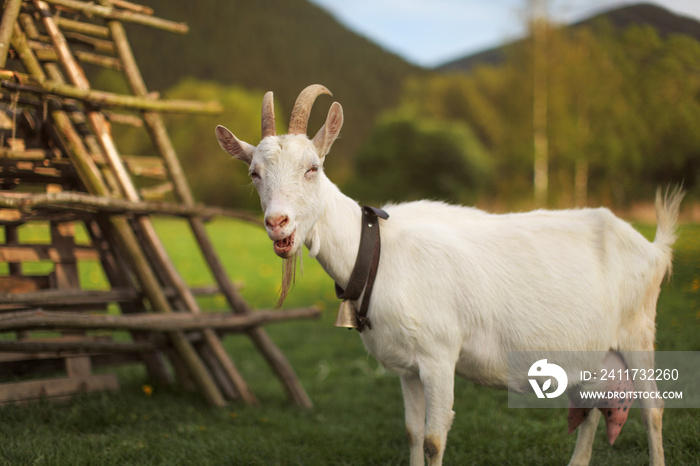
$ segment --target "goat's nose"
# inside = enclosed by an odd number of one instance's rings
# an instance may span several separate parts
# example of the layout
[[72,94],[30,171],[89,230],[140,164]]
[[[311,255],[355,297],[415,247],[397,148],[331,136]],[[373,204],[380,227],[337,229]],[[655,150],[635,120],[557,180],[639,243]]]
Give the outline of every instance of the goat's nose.
[[265,223],[266,227],[273,231],[284,227],[288,223],[289,219],[287,215],[276,215],[272,216],[265,217]]

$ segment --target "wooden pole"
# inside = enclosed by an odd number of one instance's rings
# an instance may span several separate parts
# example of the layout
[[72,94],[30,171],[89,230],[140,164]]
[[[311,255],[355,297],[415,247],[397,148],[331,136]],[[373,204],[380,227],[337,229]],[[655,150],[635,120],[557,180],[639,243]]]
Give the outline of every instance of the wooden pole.
[[109,31],[106,27],[80,21],[72,20],[68,18],[58,17],[55,19],[60,28],[67,31],[76,32],[89,35],[103,39],[109,39],[110,37]]
[[154,353],[160,349],[160,345],[156,345],[150,342],[145,341],[129,343],[125,343],[106,341],[91,341],[87,340],[83,341],[47,342],[39,341],[18,341],[0,340],[0,352],[31,353],[62,352],[79,353],[100,353],[104,352],[115,353]]
[[[173,312],[140,247],[139,243],[125,218],[121,217],[112,217],[111,224],[120,248],[128,258],[130,263],[154,309],[159,312]],[[52,110],[50,105],[50,112],[59,134],[63,137],[72,162],[84,185],[94,194],[108,197],[111,193],[100,173],[83,144],[82,140],[73,127],[68,115],[60,110]],[[192,346],[182,333],[174,332],[167,334],[207,400],[214,405],[221,406],[225,405],[225,401],[205,367]],[[13,46],[30,73],[40,80],[46,80],[43,70],[27,45],[23,34],[17,26],[13,38]]]
[[[280,351],[262,328],[251,328],[247,333],[280,380],[288,395],[299,406],[310,408],[313,404],[284,354]],[[175,187],[175,191],[181,201],[186,205],[195,205],[195,200],[185,176],[174,148],[171,142],[161,116],[152,112],[144,112],[144,121],[155,146],[163,158]],[[217,254],[201,219],[196,217],[190,217],[189,222],[194,235],[217,282],[234,312],[247,315],[251,310],[235,288]],[[120,58],[124,67],[125,74],[134,94],[144,96],[148,94],[148,90],[136,63],[122,24],[110,21],[108,24]],[[110,0],[99,0],[104,5],[108,5]]]
[[1,22],[0,23],[0,68],[5,68],[10,44],[14,29],[14,26],[18,18],[22,2],[22,0],[6,0]]
[[211,329],[215,328],[227,332],[240,332],[256,326],[293,320],[315,318],[321,315],[317,307],[272,311],[260,311],[245,315],[218,312],[197,314],[189,313],[157,314],[95,315],[83,313],[41,310],[0,313],[0,331],[10,331],[36,329],[70,329],[93,330],[97,329],[126,330],[149,332],[169,332]]
[[531,22],[533,49],[533,157],[534,161],[533,170],[534,201],[537,207],[546,207],[548,199],[549,173],[548,106],[548,56],[547,45],[548,35],[547,0],[531,0],[532,17]]
[[142,5],[133,3],[126,0],[113,0],[112,2],[114,6],[120,8],[129,10],[141,13],[148,15],[154,15],[154,10],[150,7]]
[[182,113],[208,115],[215,115],[220,114],[222,110],[220,104],[214,101],[208,102],[197,102],[182,100],[165,100],[148,97],[138,97],[82,88],[75,86],[40,79],[34,86],[15,83],[15,79],[32,81],[24,74],[7,70],[1,70],[0,77],[3,81],[1,87],[12,90],[40,94],[50,94],[62,97],[74,99],[100,106],[120,108],[128,110],[147,110],[168,113]]
[[[37,307],[43,307],[55,305],[63,307],[70,306],[95,305],[111,302],[123,303],[135,302],[143,298],[142,294],[130,287],[115,287],[109,290],[77,290],[43,289],[37,291],[17,293],[0,293],[0,304],[6,305],[10,304],[23,305]],[[75,257],[74,253],[69,255]],[[63,255],[68,255],[65,251]]]
[[109,19],[139,24],[171,32],[182,34],[186,34],[189,30],[188,24],[170,21],[154,17],[133,11],[129,11],[117,10],[113,8],[75,0],[46,0],[49,4],[60,6],[78,11],[89,16],[98,16]]
[[[159,214],[187,217],[197,216],[206,217],[222,216],[246,221],[257,225],[261,224],[260,219],[256,216],[243,211],[195,204],[191,205],[186,205],[164,202],[131,201],[102,196],[95,196],[84,193],[67,191],[58,193],[43,194],[11,193],[0,194],[0,208],[17,208],[24,212],[29,212],[36,209],[69,210],[119,214],[129,213],[138,215]],[[40,152],[40,159],[44,159],[44,153]],[[0,150],[0,158],[3,154]]]

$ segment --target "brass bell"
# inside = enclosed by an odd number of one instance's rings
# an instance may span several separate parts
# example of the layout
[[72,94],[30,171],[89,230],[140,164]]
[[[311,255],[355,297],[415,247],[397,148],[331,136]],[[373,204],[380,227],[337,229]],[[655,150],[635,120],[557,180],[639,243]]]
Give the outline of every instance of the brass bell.
[[346,299],[341,302],[335,324],[334,323],[335,327],[348,328],[353,328],[357,329],[359,322],[358,322],[356,309],[354,303],[351,301]]

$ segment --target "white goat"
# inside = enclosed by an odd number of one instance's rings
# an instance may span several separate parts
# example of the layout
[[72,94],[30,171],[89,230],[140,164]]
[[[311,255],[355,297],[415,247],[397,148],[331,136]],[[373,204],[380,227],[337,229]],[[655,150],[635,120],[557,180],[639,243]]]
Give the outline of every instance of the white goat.
[[[619,351],[628,367],[653,367],[653,361],[635,361],[635,351],[654,351],[656,303],[663,277],[670,271],[676,219],[683,194],[677,190],[664,197],[657,193],[658,229],[653,244],[605,208],[494,215],[476,209],[426,201],[384,206],[391,218],[381,221],[382,253],[368,315],[373,326],[359,334],[368,350],[383,366],[400,374],[412,465],[423,465],[425,454],[430,464],[441,464],[447,437],[453,419],[454,373],[474,382],[493,387],[508,388],[508,351]],[[330,276],[345,289],[357,256],[360,239],[361,207],[343,193],[323,174],[324,159],[344,123],[341,105],[333,102],[324,125],[311,141],[305,134],[310,109],[319,94],[331,94],[324,86],[312,85],[301,92],[293,111],[288,135],[276,135],[271,91],[263,98],[263,138],[257,147],[239,140],[228,130],[220,125],[215,130],[222,149],[248,164],[250,175],[261,199],[267,232],[279,257],[292,258],[305,244]],[[641,400],[642,414],[648,433],[651,464],[664,464],[661,429],[663,407]],[[594,409],[581,426],[571,464],[588,464],[600,413]],[[511,375],[510,386],[527,385],[527,374]],[[635,389],[656,389],[654,381],[635,382]]]

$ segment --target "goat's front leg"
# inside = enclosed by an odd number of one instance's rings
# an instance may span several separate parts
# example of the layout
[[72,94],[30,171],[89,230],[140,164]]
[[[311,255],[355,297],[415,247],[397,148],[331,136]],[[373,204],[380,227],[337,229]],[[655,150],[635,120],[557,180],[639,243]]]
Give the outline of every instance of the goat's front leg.
[[423,448],[425,424],[425,398],[423,385],[418,375],[405,375],[401,377],[401,384],[403,395],[405,410],[405,415],[406,431],[409,443],[410,451],[410,466],[424,466],[424,453]]
[[424,388],[426,407],[426,434],[424,440],[424,452],[428,460],[429,465],[441,465],[446,444],[447,434],[450,429],[454,416],[453,406],[454,396],[454,365],[434,362],[421,367],[420,376]]

